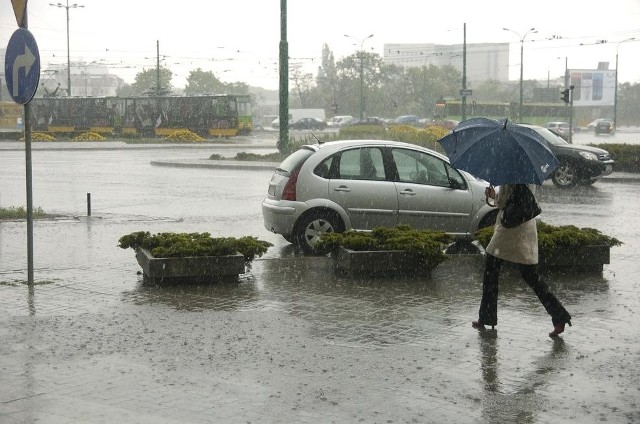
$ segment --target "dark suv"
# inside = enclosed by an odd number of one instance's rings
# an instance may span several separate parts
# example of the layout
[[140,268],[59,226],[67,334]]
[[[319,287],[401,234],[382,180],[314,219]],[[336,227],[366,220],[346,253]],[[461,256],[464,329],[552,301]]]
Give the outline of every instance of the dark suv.
[[553,182],[557,187],[564,188],[568,188],[578,184],[589,185],[594,183],[601,178],[610,174],[613,170],[614,161],[606,150],[589,146],[582,146],[570,144],[560,137],[554,134],[549,130],[545,128],[533,125],[523,125],[537,131],[546,141],[549,148],[555,155],[561,164],[550,176]]
[[604,120],[597,122],[594,129],[595,135],[605,134],[612,135],[614,134],[614,127],[612,122],[607,120]]

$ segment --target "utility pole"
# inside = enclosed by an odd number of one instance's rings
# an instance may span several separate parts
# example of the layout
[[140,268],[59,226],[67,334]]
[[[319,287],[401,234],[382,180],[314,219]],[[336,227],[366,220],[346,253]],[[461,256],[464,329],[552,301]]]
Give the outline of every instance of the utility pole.
[[278,150],[282,153],[289,153],[288,136],[289,138],[289,106],[288,73],[288,52],[287,29],[287,0],[281,0],[281,12],[280,16],[281,36],[279,49],[279,133]]
[[52,6],[66,9],[66,15],[67,49],[67,66],[68,64],[67,73],[67,93],[68,97],[71,97],[71,72],[70,65],[71,67],[70,56],[70,52],[69,29],[69,8],[83,8],[85,5],[79,5],[75,3],[69,6],[69,0],[66,0],[66,5],[59,2],[55,4],[51,3],[48,5]]
[[514,31],[507,28],[503,28],[504,31],[508,31],[513,33],[517,35],[520,40],[520,70],[519,93],[519,114],[518,118],[521,123],[523,119],[523,61],[524,57],[523,52],[523,47],[526,36],[530,33],[537,33],[536,28],[531,28],[527,31],[522,36],[517,32]]
[[462,107],[461,119],[462,121],[466,120],[466,96],[467,98],[466,91],[466,23],[464,23],[463,28],[463,65],[462,88],[463,91],[462,96],[462,104],[461,109]]
[[570,126],[569,135],[569,143],[572,143],[573,123],[573,95],[574,85],[570,85],[569,90],[569,96],[570,100],[569,107],[570,111],[569,118],[569,128]]
[[157,40],[157,55],[156,76],[156,97],[160,96],[160,65],[159,44],[159,40]]
[[361,122],[364,117],[364,95],[363,91],[364,87],[363,78],[363,70],[364,72],[363,64],[365,53],[363,46],[366,40],[374,36],[374,33],[368,36],[361,40],[348,34],[344,34],[345,37],[355,39],[360,45],[360,49],[357,54],[360,58],[359,77],[360,81],[359,104],[359,118]]

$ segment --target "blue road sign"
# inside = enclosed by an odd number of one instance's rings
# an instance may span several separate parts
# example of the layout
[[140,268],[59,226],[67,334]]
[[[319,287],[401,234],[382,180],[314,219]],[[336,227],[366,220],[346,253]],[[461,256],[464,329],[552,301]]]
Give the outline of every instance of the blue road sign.
[[5,75],[6,83],[9,93],[15,102],[19,104],[26,104],[32,99],[36,92],[38,87],[40,75],[40,59],[38,47],[34,37],[27,29],[19,28],[13,34],[10,39],[6,50],[5,61]]

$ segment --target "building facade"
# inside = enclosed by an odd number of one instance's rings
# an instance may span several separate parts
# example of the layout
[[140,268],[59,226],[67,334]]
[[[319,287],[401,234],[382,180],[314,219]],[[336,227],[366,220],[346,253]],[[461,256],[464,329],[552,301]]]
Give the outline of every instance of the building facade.
[[[447,65],[452,66],[461,73],[463,72],[463,44],[446,45],[426,43],[421,44],[384,43],[384,63],[405,67],[419,67],[432,65],[440,67]],[[466,44],[466,76],[468,82],[482,82],[490,80],[495,80],[501,82],[508,82],[509,72],[509,43],[482,43],[480,44]]]

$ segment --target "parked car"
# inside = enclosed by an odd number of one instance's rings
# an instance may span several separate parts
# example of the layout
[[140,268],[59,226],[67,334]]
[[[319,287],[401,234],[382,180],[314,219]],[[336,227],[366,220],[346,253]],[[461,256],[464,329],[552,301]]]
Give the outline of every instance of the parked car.
[[403,125],[421,126],[420,121],[420,117],[416,115],[403,115],[396,118],[395,118],[393,122],[394,124]]
[[497,211],[485,204],[484,190],[488,183],[477,179],[465,172],[454,169],[445,156],[426,148],[401,142],[378,140],[345,140],[304,146],[286,158],[276,169],[269,183],[267,196],[261,204],[265,229],[281,235],[290,242],[298,244],[304,252],[313,253],[319,237],[326,232],[351,230],[371,230],[377,226],[393,227],[403,223],[411,227],[445,231],[462,240],[471,240],[477,229],[493,225]]
[[594,128],[594,131],[595,135],[605,134],[612,135],[615,133],[615,129],[612,121],[606,120],[602,120],[598,122],[597,122]]
[[598,118],[600,119],[595,119],[595,120],[591,122],[587,125],[587,129],[594,130],[598,122],[605,121],[611,121],[610,119],[604,118]]
[[346,126],[365,125],[371,125],[386,126],[386,122],[382,119],[377,117],[366,117],[362,119],[353,119],[345,124]]
[[552,122],[548,122],[543,126],[555,134],[563,138],[568,137],[570,133],[572,133],[569,122],[557,121]]
[[533,129],[539,133],[546,141],[548,146],[558,159],[561,165],[551,174],[552,181],[557,187],[564,188],[574,187],[577,184],[590,185],[612,172],[614,161],[606,150],[589,146],[570,144],[563,139],[547,129],[539,126],[522,124],[525,126]]
[[317,118],[307,117],[309,118],[301,118],[291,124],[290,123],[290,128],[297,130],[322,130],[327,127],[327,123]]
[[328,126],[331,127],[339,127],[343,126],[347,124],[352,120],[354,119],[353,116],[349,115],[339,115],[331,118],[328,122]]

